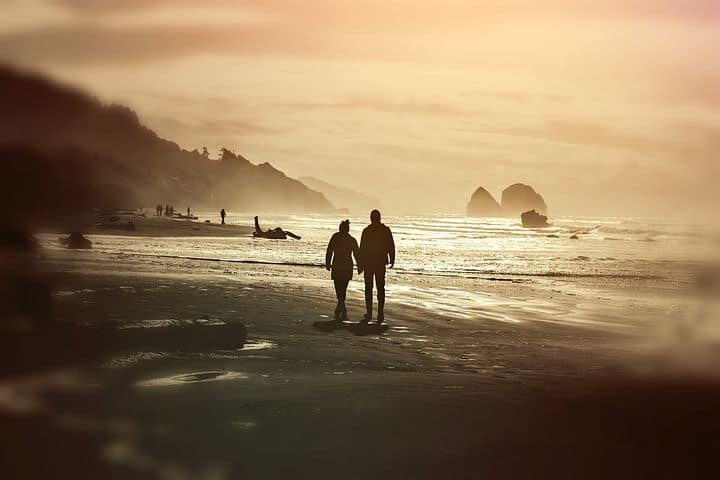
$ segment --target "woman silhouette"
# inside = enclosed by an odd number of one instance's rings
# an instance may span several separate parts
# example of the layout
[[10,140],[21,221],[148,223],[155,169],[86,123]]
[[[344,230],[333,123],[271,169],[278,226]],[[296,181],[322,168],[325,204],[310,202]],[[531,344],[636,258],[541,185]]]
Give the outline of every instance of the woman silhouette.
[[337,306],[335,310],[335,320],[340,321],[347,319],[347,313],[345,305],[346,293],[349,282],[353,275],[353,255],[357,264],[359,249],[356,239],[349,234],[350,224],[349,220],[343,220],[339,226],[339,231],[334,234],[331,238],[328,245],[325,259],[326,269],[332,272],[331,277],[334,282],[337,299]]

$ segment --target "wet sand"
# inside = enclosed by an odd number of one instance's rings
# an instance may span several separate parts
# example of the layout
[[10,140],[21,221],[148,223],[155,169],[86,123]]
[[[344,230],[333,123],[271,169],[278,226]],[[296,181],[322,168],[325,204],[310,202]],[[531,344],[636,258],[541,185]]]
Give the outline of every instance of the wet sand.
[[[151,215],[108,214],[104,215],[96,214],[88,214],[82,216],[70,217],[58,223],[57,220],[41,229],[45,232],[51,232],[61,234],[77,231],[87,234],[157,237],[231,237],[251,235],[254,229],[251,217],[246,225],[221,224],[217,218],[208,219],[204,217],[194,220]],[[130,221],[135,227],[128,227]],[[204,220],[210,220],[209,224]]]
[[[290,476],[328,478],[676,478],[697,475],[709,468],[720,422],[720,384],[706,376],[656,370],[657,357],[639,348],[654,330],[641,322],[615,327],[621,310],[601,300],[558,294],[549,299],[527,285],[486,280],[475,286],[484,303],[473,315],[451,315],[446,305],[463,299],[419,285],[391,285],[387,316],[389,330],[384,334],[356,335],[346,329],[324,332],[312,327],[333,312],[332,287],[321,269],[170,259],[125,258],[88,252],[55,251],[43,253],[36,269],[53,284],[54,320],[64,324],[173,329],[178,325],[245,325],[247,336],[237,335],[237,348],[227,348],[228,337],[218,341],[224,348],[184,341],[182,349],[149,349],[136,345],[94,350],[87,357],[58,348],[24,352],[32,360],[13,367],[6,352],[0,391],[0,423],[3,433],[2,461],[11,478],[280,478]],[[362,314],[359,281],[351,282],[349,315],[356,322]],[[4,347],[26,333],[5,333]]]

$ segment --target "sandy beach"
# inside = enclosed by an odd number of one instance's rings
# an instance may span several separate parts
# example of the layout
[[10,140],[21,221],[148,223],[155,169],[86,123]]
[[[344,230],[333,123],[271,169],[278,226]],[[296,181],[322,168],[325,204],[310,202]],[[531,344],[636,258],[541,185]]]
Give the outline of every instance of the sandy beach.
[[110,213],[91,213],[82,215],[70,215],[66,218],[49,220],[41,230],[65,235],[74,230],[86,234],[157,237],[230,237],[251,235],[253,229],[251,216],[246,225],[230,224],[222,224],[218,221],[219,215],[211,219],[208,215],[194,220],[146,214]]
[[[623,312],[602,300],[559,294],[548,300],[542,292],[521,283],[488,280],[475,284],[484,299],[482,315],[464,318],[435,307],[455,300],[448,294],[390,275],[387,333],[356,335],[344,328],[329,332],[313,328],[314,321],[327,322],[335,305],[331,285],[321,268],[111,255],[90,251],[42,250],[35,262],[36,273],[52,283],[54,322],[67,326],[161,329],[178,337],[177,348],[149,349],[141,343],[102,347],[74,344],[70,349],[18,328],[4,334],[4,373],[0,388],[0,416],[6,460],[13,457],[11,478],[39,478],[52,472],[83,478],[280,478],[292,475],[321,478],[520,478],[670,478],[702,471],[712,445],[703,440],[717,429],[720,384],[708,377],[678,375],[671,369],[657,369],[659,355],[642,347],[657,331],[639,320],[636,325],[613,328],[613,316]],[[225,330],[238,337],[236,348],[228,348],[229,338],[218,338],[216,344],[197,344],[178,329],[189,324],[208,329],[218,325],[244,325],[246,329]],[[361,284],[351,281],[350,321],[361,318]]]
[[0,208],[0,480],[201,480],[294,479],[329,480],[714,479],[720,435],[720,161],[720,55],[720,1],[630,2],[325,1],[12,0],[0,2]]

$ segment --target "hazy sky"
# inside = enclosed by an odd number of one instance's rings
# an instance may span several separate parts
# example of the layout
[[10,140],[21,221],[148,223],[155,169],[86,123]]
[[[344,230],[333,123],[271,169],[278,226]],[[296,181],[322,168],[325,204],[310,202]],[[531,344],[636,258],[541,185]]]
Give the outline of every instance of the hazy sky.
[[716,0],[507,0],[302,0],[3,0],[0,4],[0,60],[42,71],[89,89],[104,101],[125,103],[135,108],[147,125],[186,148],[228,146],[256,163],[268,161],[292,176],[310,175],[380,197],[390,213],[413,211],[461,212],[474,189],[481,184],[498,197],[503,187],[518,181],[530,183],[547,199],[551,214],[677,214],[700,208],[707,211],[720,205],[717,183],[720,178],[720,2]]

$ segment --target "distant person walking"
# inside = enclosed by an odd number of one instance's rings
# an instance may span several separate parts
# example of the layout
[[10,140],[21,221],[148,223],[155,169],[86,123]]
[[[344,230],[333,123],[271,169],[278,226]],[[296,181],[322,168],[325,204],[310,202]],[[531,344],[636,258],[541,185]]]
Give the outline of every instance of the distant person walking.
[[325,261],[326,269],[331,271],[331,278],[333,279],[337,298],[337,305],[335,311],[335,319],[339,322],[343,320],[347,320],[347,312],[345,303],[348,284],[353,275],[353,255],[359,266],[359,248],[356,239],[349,234],[350,224],[349,220],[343,220],[339,226],[339,231],[333,234],[329,242],[326,253]]
[[371,224],[364,229],[361,237],[359,271],[364,272],[366,313],[362,321],[367,322],[372,319],[373,289],[373,280],[377,289],[378,308],[377,313],[377,324],[384,322],[385,288],[386,265],[393,267],[395,260],[395,246],[393,236],[389,227],[381,223],[381,213],[377,210],[373,210],[370,215]]
[[221,219],[221,224],[225,224],[225,221],[226,213],[224,209],[221,209],[220,213]]

